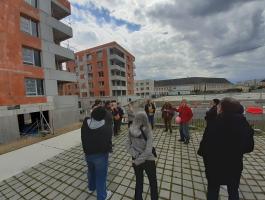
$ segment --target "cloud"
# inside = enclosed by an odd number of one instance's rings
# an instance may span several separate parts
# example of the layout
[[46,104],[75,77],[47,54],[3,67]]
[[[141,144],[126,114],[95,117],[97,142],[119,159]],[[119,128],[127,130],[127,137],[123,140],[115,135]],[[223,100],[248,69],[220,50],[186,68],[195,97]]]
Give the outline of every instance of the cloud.
[[265,2],[256,0],[189,0],[185,1],[175,0],[134,0],[130,1],[122,0],[115,0],[111,1],[107,0],[70,0],[73,6],[71,19],[74,32],[74,38],[70,40],[70,44],[77,50],[81,50],[112,41],[116,41],[123,46],[136,57],[136,79],[152,78],[157,79],[196,76],[207,76],[224,77],[233,81],[243,79],[249,76],[258,78],[259,77],[264,78],[265,70],[264,66],[265,42]]

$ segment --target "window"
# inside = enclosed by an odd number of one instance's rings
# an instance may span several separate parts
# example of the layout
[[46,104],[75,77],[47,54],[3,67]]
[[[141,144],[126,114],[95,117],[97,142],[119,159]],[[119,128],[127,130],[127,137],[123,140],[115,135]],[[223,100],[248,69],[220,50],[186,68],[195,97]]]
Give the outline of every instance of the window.
[[97,62],[97,67],[101,68],[102,66],[103,68],[103,62]]
[[89,82],[88,85],[90,89],[93,88],[93,83],[91,82]]
[[92,55],[91,54],[87,54],[86,56],[88,61],[91,61],[92,59]]
[[149,87],[146,87],[146,90],[149,90]]
[[28,18],[26,18],[21,16],[20,19],[20,30],[29,34],[33,36],[38,37],[38,23]]
[[80,77],[80,79],[84,79],[84,74],[81,74]]
[[105,72],[102,71],[98,72],[99,77],[104,77],[104,73]]
[[94,97],[94,92],[90,92],[90,96],[93,97]]
[[35,79],[27,78],[26,77],[25,82],[26,95],[31,96],[39,96],[44,95],[44,93],[43,80],[39,79]]
[[105,96],[105,91],[100,91],[100,96]]
[[30,5],[35,8],[37,8],[37,0],[23,0]]
[[100,60],[101,60],[103,55],[102,51],[98,51],[97,54],[97,59]]
[[82,92],[82,97],[87,97],[87,92]]
[[146,85],[149,85],[149,82],[146,82]]
[[92,71],[92,65],[91,64],[87,64],[87,67],[88,71]]
[[32,49],[33,48],[22,47],[23,61],[24,65],[25,64],[33,65],[41,67],[41,62],[40,51]]
[[104,86],[104,81],[99,81],[99,85],[100,87]]
[[81,72],[82,71],[83,71],[84,68],[82,64],[79,68]]

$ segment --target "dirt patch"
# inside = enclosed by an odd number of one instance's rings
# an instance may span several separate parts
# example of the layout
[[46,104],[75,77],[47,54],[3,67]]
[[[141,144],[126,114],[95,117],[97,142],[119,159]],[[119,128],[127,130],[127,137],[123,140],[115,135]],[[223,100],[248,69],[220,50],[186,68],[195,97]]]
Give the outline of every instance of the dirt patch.
[[13,141],[9,143],[0,145],[0,155],[16,150],[33,144],[36,143],[46,140],[51,138],[56,137],[65,133],[67,133],[71,131],[76,130],[80,128],[82,124],[80,123],[76,123],[66,127],[59,129],[55,130],[55,133],[53,134],[49,134],[45,135],[39,134],[32,136],[22,136],[19,140]]

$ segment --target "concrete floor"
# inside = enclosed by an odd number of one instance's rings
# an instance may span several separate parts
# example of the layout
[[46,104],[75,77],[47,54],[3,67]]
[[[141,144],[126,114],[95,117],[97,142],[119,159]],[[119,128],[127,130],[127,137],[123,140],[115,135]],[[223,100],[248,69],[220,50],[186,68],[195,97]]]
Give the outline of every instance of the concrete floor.
[[[58,154],[12,177],[0,182],[0,199],[50,199],[54,200],[59,199],[76,199],[80,200],[85,199],[96,199],[95,194],[89,195],[87,192],[86,164],[84,160],[81,145],[77,145]],[[172,134],[166,133],[161,129],[156,128],[154,135],[154,146],[155,144],[159,156],[157,162],[157,171],[159,191],[159,199],[166,200],[170,199],[174,200],[199,199],[206,199],[206,182],[203,163],[201,158],[196,154],[201,137],[201,133],[193,131],[191,143],[187,146],[177,141],[179,137],[178,131],[174,130]],[[108,188],[113,191],[112,200],[122,200],[133,199],[135,183],[134,173],[131,164],[131,157],[126,153],[124,144],[127,138],[127,131],[124,126],[123,133],[113,139],[114,147],[114,153],[110,156],[108,182]],[[241,199],[248,200],[265,200],[265,135],[255,135],[256,145],[255,151],[245,157],[244,170],[241,181],[240,190]],[[150,195],[148,181],[145,177],[144,191],[143,196],[145,200],[150,200]],[[221,199],[227,199],[226,187],[222,187],[220,193]],[[78,139],[80,135],[76,133],[73,138]],[[65,142],[60,138],[61,145]],[[66,148],[58,146],[61,150]],[[30,163],[30,156],[27,158]]]

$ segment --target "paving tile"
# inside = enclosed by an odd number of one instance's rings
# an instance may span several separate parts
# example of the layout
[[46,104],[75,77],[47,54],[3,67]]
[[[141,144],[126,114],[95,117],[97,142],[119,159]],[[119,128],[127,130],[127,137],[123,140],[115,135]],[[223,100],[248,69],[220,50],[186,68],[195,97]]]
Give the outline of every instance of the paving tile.
[[[0,199],[47,199],[58,200],[65,199],[96,200],[95,194],[91,195],[87,194],[87,168],[81,145],[78,145],[60,154],[0,183]],[[156,146],[158,154],[157,167],[157,175],[159,191],[159,199],[164,200],[172,199],[173,200],[180,199],[184,200],[195,199],[201,200],[206,199],[207,180],[205,176],[203,162],[202,158],[197,155],[197,151],[202,135],[199,131],[193,131],[191,142],[188,146],[178,142],[179,134],[175,129],[171,135],[156,127],[154,134],[154,146]],[[127,130],[123,127],[123,131],[118,137],[112,138],[115,146],[114,151],[110,156],[107,188],[113,192],[112,199],[117,200],[121,199],[124,200],[133,199],[135,186],[135,178],[133,169],[131,165],[131,157],[126,152],[124,144],[127,138]],[[244,169],[242,175],[240,189],[240,198],[243,200],[265,200],[265,160],[264,156],[265,146],[265,135],[257,135],[254,152],[244,157]],[[143,193],[143,199],[150,200],[150,189],[148,180],[145,174]],[[227,199],[227,190],[223,185],[220,190],[220,199]]]

